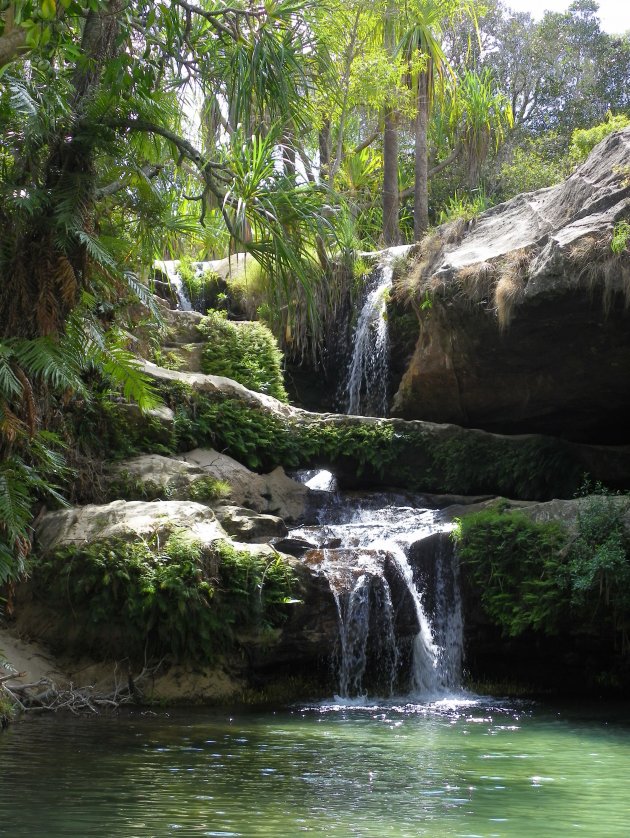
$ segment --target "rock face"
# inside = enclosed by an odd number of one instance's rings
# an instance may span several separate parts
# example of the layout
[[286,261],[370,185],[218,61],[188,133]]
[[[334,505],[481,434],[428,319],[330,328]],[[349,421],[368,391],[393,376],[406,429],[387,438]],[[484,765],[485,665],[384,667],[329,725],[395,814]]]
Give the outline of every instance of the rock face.
[[[267,416],[276,420],[276,433],[287,432],[298,446],[302,434],[310,430],[310,439],[334,441],[329,447],[311,451],[299,464],[306,468],[332,468],[342,488],[373,487],[377,486],[411,488],[420,492],[471,494],[500,494],[504,496],[544,500],[557,496],[572,496],[579,487],[585,473],[612,488],[624,488],[630,474],[630,446],[599,446],[578,444],[535,434],[501,435],[450,424],[334,414],[316,414],[294,407],[265,394],[253,392],[228,378],[170,370],[145,362],[141,369],[159,385],[186,385],[195,396],[217,401],[228,400],[254,417]],[[286,487],[292,500],[306,487],[299,488],[277,467],[268,475],[262,475],[269,488],[257,491],[264,498]],[[232,497],[233,502],[290,520],[298,517],[284,501],[284,511],[275,499],[267,507],[257,506],[252,499]],[[191,451],[186,457],[192,463],[205,467],[206,448],[200,448],[201,455]],[[256,477],[241,465],[236,465],[256,487]],[[268,451],[267,460],[275,462],[274,451]],[[211,461],[221,456],[210,450]]]
[[630,249],[614,255],[610,246],[614,224],[630,217],[630,128],[606,138],[566,182],[551,188],[520,196],[485,213],[458,241],[448,243],[452,230],[424,242],[415,277],[417,300],[430,299],[431,307],[420,311],[420,336],[393,403],[392,415],[464,425],[502,433],[536,432],[602,444],[626,442],[630,411]]
[[[157,540],[164,546],[173,530],[183,531],[208,551],[216,541],[227,542],[239,552],[258,556],[269,562],[282,561],[291,569],[294,578],[292,597],[284,606],[285,618],[274,629],[236,622],[225,630],[232,632],[236,640],[234,648],[213,663],[166,657],[146,695],[154,699],[187,701],[232,699],[245,689],[265,687],[270,678],[278,680],[300,677],[314,681],[329,678],[329,657],[337,636],[337,613],[333,597],[324,577],[293,557],[282,555],[266,541],[286,535],[287,530],[281,519],[235,507],[223,507],[215,513],[207,506],[189,501],[118,501],[103,505],[90,505],[44,513],[36,523],[35,544],[36,561],[52,556],[61,549],[76,549],[76,561],[80,561],[81,551],[97,543],[109,543],[113,552],[120,541],[143,544]],[[83,606],[68,608],[68,602],[51,602],[38,585],[36,581],[21,584],[16,597],[16,630],[21,635],[36,638],[61,652],[66,677],[56,679],[77,682],[89,676],[106,690],[105,682],[116,675],[106,663],[116,656],[112,642],[125,644],[116,634],[116,615],[109,621],[92,624],[92,616],[86,614]],[[197,573],[208,572],[213,581],[221,577],[221,556],[214,555],[212,568]],[[83,663],[76,653],[82,654],[85,631],[91,632],[90,659]],[[162,563],[171,559],[162,554],[158,561]],[[240,539],[233,543],[227,531]]]

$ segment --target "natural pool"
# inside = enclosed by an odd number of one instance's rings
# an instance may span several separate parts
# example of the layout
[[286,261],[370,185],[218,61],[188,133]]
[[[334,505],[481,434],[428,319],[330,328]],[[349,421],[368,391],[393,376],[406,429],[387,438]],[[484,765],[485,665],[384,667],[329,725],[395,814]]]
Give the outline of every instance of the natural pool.
[[323,705],[272,712],[182,710],[127,713],[108,718],[38,717],[16,723],[0,736],[0,834],[8,836],[125,836],[289,836],[302,834],[352,836],[537,836],[628,836],[630,832],[630,708],[569,709],[482,699],[459,700],[425,704],[388,703],[376,707]]

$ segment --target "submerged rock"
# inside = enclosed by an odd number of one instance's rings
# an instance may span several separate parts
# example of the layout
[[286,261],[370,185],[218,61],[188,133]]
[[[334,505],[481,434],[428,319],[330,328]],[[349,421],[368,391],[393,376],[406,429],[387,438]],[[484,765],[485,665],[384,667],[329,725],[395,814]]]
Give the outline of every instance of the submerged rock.
[[455,242],[444,228],[423,244],[420,259],[415,267],[416,301],[431,300],[420,312],[420,336],[393,402],[394,416],[452,423],[504,433],[534,432],[561,436],[572,440],[605,443],[626,442],[630,415],[630,252],[627,247],[615,255],[610,246],[614,224],[630,217],[630,128],[606,138],[567,181],[555,187],[519,196],[482,214],[468,230],[460,230]]

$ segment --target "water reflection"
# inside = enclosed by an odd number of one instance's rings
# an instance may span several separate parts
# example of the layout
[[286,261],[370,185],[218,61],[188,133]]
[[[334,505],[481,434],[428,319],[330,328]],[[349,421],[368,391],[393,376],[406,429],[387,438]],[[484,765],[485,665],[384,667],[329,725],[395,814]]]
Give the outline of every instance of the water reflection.
[[528,703],[507,703],[460,696],[428,704],[396,702],[354,704],[330,702],[269,714],[183,712],[153,715],[130,714],[109,719],[39,718],[16,724],[0,738],[0,834],[10,836],[133,836],[194,835],[287,836],[303,834],[353,836],[557,836],[572,833],[594,836],[627,836],[630,804],[624,791],[630,766],[630,734],[626,715],[595,719],[582,712],[578,718],[564,709],[552,712]]

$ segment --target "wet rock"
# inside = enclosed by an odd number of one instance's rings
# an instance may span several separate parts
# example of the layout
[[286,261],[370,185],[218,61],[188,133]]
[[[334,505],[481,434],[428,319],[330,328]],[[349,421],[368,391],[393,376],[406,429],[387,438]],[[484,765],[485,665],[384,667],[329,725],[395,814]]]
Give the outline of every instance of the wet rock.
[[274,545],[280,552],[291,555],[297,558],[301,558],[307,551],[317,548],[315,544],[305,539],[292,537],[287,537],[274,542]]

